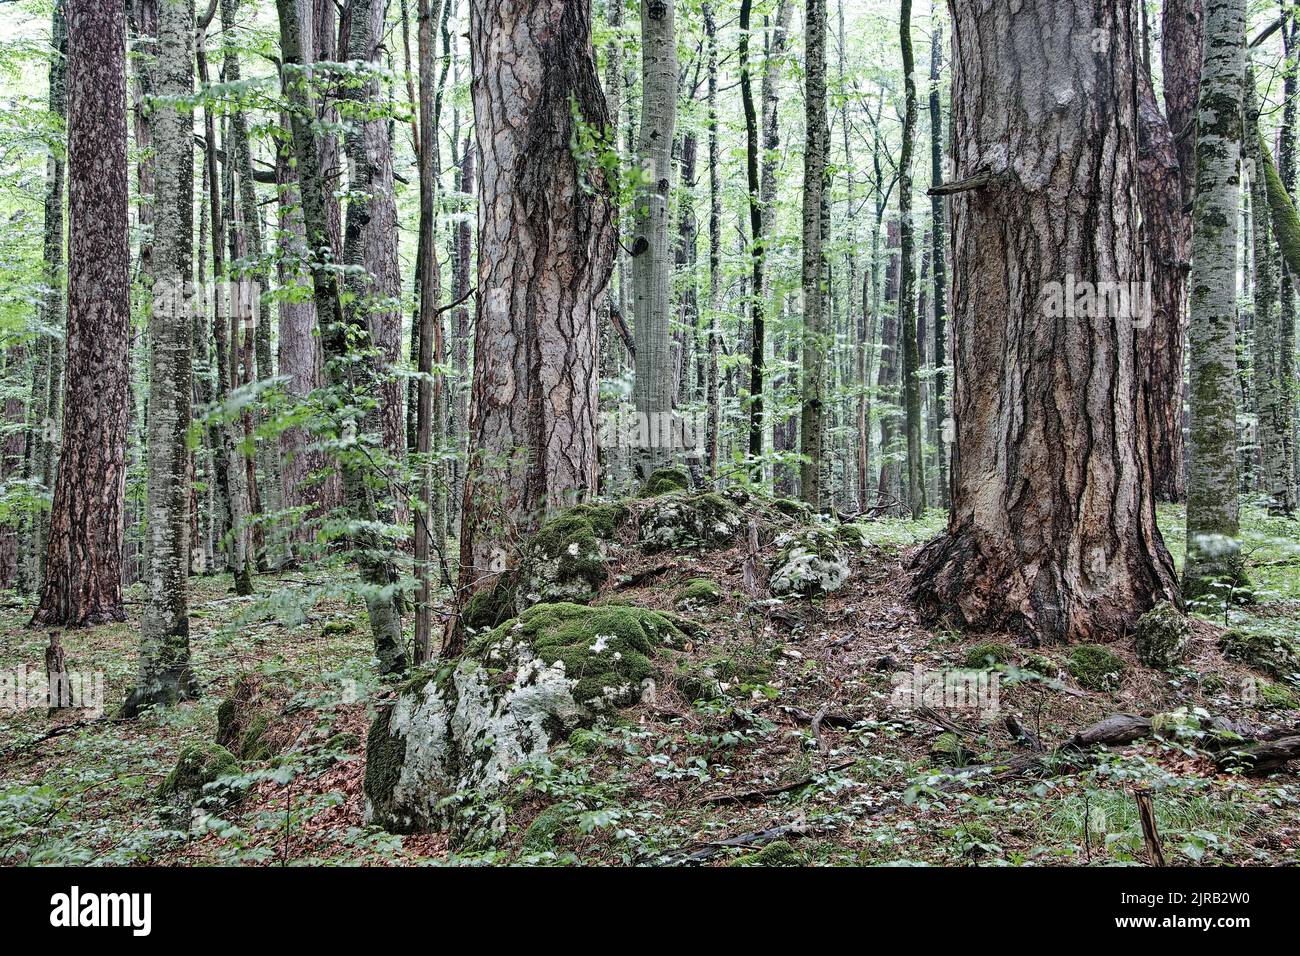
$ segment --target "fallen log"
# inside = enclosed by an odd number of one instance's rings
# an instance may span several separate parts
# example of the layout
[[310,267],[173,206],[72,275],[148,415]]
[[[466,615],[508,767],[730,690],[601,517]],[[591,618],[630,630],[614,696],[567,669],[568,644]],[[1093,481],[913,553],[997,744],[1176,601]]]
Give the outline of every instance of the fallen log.
[[1224,750],[1216,758],[1216,766],[1223,770],[1240,768],[1251,775],[1266,775],[1282,769],[1287,762],[1300,757],[1300,736],[1290,736],[1272,740],[1264,740],[1251,742]]

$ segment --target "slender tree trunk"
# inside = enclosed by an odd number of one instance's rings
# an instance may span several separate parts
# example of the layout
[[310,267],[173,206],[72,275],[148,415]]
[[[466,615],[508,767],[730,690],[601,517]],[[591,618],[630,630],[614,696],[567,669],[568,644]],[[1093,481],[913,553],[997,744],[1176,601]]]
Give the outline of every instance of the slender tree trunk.
[[592,495],[596,489],[597,309],[611,273],[616,233],[610,183],[598,168],[581,166],[570,147],[578,118],[590,129],[604,130],[610,122],[593,59],[590,0],[530,0],[509,6],[491,0],[471,0],[470,23],[474,103],[481,168],[477,316],[470,418],[471,448],[461,532],[461,594],[511,561],[519,541],[549,512]]
[[199,690],[190,666],[188,599],[190,492],[187,436],[191,409],[191,319],[193,218],[193,113],[176,104],[193,93],[194,45],[194,0],[159,0],[157,56],[152,71],[156,99],[150,104],[149,117],[155,156],[154,300],[148,323],[151,356],[148,414],[147,560],[145,609],[142,617],[138,678],[123,712],[132,717],[144,705],[168,705],[196,696]]
[[1207,0],[1205,7],[1205,48],[1197,113],[1196,182],[1193,225],[1189,345],[1190,349],[1191,436],[1188,451],[1187,559],[1183,587],[1189,597],[1225,598],[1224,588],[1240,578],[1236,429],[1237,408],[1236,301],[1236,258],[1245,71],[1245,0]]
[[750,59],[752,0],[741,0],[739,15],[739,78],[746,129],[746,165],[751,246],[750,311],[750,375],[748,453],[754,465],[756,479],[762,477],[761,457],[763,450],[763,389],[765,345],[764,260],[758,119],[754,101]]
[[[1173,564],[1157,529],[1133,317],[1122,310],[1065,307],[1061,288],[1075,280],[1126,285],[1142,277],[1143,248],[1136,199],[1137,5],[1131,0],[1113,0],[1080,6],[1041,0],[981,4],[960,0],[954,4],[955,181],[985,172],[988,184],[953,196],[955,371],[953,405],[957,434],[953,465],[953,508],[947,532],[918,555],[914,595],[926,617],[978,629],[1009,631],[1040,640],[1105,640],[1132,628],[1139,616],[1161,599],[1179,602]],[[1104,50],[1083,39],[1101,36]]]
[[907,504],[914,518],[919,518],[926,508],[922,453],[919,355],[915,291],[916,283],[914,254],[915,230],[911,212],[912,168],[917,111],[913,51],[911,37],[911,1],[903,0],[901,5],[900,34],[904,80],[905,110],[899,168],[900,245],[901,263],[899,302],[903,360],[902,378],[907,450]]
[[642,422],[641,432],[651,437],[640,457],[644,474],[671,461],[671,448],[658,438],[669,433],[664,426],[672,414],[672,369],[670,351],[670,281],[671,247],[668,230],[678,75],[675,26],[675,0],[647,0],[641,4],[642,42],[642,110],[637,155],[644,183],[637,193],[632,249],[634,282],[636,361],[634,389],[636,410]]
[[[1279,386],[1282,416],[1288,425],[1284,432],[1283,460],[1289,475],[1288,495],[1282,505],[1283,512],[1292,513],[1300,506],[1300,474],[1296,471],[1300,458],[1300,422],[1297,418],[1297,392],[1295,371],[1296,351],[1296,296],[1295,273],[1284,259],[1280,283],[1279,356]],[[1279,133],[1278,160],[1280,186],[1294,205],[1296,197],[1296,142],[1297,98],[1300,94],[1300,14],[1294,2],[1287,7],[1285,0],[1280,0],[1280,7],[1291,17],[1283,32],[1285,53],[1287,58],[1284,72],[1282,126]]]
[[717,28],[711,3],[705,2],[702,7],[707,47],[707,84],[709,195],[709,277],[707,311],[708,315],[708,364],[706,390],[707,416],[706,456],[709,478],[717,478],[721,438],[721,405],[719,387],[719,360],[722,335],[719,320],[719,297],[721,277],[721,237],[722,193],[720,177],[719,121],[717,103],[718,81],[718,61]]
[[826,108],[826,0],[807,0],[805,8],[805,72],[806,136],[802,217],[803,235],[802,283],[804,320],[802,360],[800,438],[800,491],[801,499],[819,511],[825,504],[821,479],[825,381],[824,359],[826,346],[824,277],[825,263],[822,246],[823,204],[829,136]]
[[[344,310],[332,261],[330,228],[320,167],[321,151],[313,126],[316,115],[315,97],[304,67],[304,41],[295,0],[277,0],[281,40],[282,78],[290,108],[293,150],[297,164],[307,238],[312,258],[313,291],[326,362],[327,381],[334,393],[337,413],[346,418],[342,437],[364,443],[377,424],[373,415],[356,411],[362,396],[376,394],[379,376],[369,355],[371,345],[368,324],[358,315],[355,300]],[[352,535],[362,582],[367,586],[366,603],[381,674],[401,673],[407,664],[398,605],[398,571],[385,543],[372,529],[378,516],[364,469],[353,456],[346,457],[343,469],[343,492],[347,513],[360,528]],[[350,223],[354,243],[361,222]],[[359,216],[362,211],[350,205],[349,216]]]
[[[947,387],[947,269],[945,248],[948,235],[945,199],[941,195],[931,194],[932,238],[931,251],[934,321],[934,374],[933,399],[935,430],[935,452],[938,475],[939,504],[946,508],[950,505],[950,490],[948,459],[946,391]],[[931,187],[938,187],[943,181],[943,163],[944,133],[941,102],[940,76],[942,57],[942,28],[934,15],[931,42],[929,105],[931,148]]]
[[82,626],[125,620],[121,589],[126,430],[128,413],[130,296],[127,206],[125,15],[124,6],[72,0],[68,9],[68,149],[70,244],[68,263],[67,387],[63,427],[63,455],[55,485],[44,586],[33,626]]

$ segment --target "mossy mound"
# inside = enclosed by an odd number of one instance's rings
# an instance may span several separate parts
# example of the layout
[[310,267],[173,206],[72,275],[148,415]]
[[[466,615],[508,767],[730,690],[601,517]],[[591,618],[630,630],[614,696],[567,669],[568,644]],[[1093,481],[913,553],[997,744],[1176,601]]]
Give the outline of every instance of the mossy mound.
[[755,866],[764,867],[797,867],[802,865],[802,860],[788,840],[775,840],[756,852],[738,857],[728,863],[728,866],[741,867]]
[[728,546],[734,542],[744,525],[743,514],[730,497],[711,492],[696,494],[673,492],[656,498],[649,502],[640,515],[639,532],[641,545],[647,553],[684,548],[710,549]]
[[986,642],[971,647],[964,656],[965,665],[969,668],[981,670],[990,668],[998,664],[1007,664],[1013,660],[1014,652],[1012,648],[1005,644],[993,642]]
[[658,646],[684,647],[689,638],[677,620],[663,613],[626,605],[605,605],[590,607],[564,602],[535,605],[517,619],[472,642],[467,653],[492,665],[502,644],[508,641],[527,643],[547,666],[563,663],[565,676],[577,682],[571,693],[578,705],[597,712],[630,705],[640,699],[643,682],[650,678],[654,669],[651,661]]
[[1103,646],[1090,644],[1077,646],[1071,651],[1066,665],[1068,673],[1084,688],[1097,691],[1114,690],[1121,684],[1127,666],[1122,659]]
[[780,551],[770,567],[770,589],[774,595],[816,596],[829,594],[839,589],[848,580],[850,572],[849,558],[836,534],[827,528],[813,526],[779,536],[774,544]]
[[1136,652],[1139,659],[1145,666],[1166,670],[1182,662],[1186,656],[1192,633],[1189,621],[1174,605],[1167,601],[1162,601],[1141,617],[1138,622],[1135,636]]
[[201,802],[215,806],[229,803],[229,794],[220,792],[216,786],[221,779],[239,775],[241,768],[238,759],[227,749],[219,744],[205,742],[190,745],[181,752],[176,765],[155,791],[159,798],[177,805],[193,804]]
[[283,719],[289,708],[289,693],[257,673],[247,673],[237,678],[229,694],[218,707],[216,743],[227,749],[242,761],[266,760],[288,748],[298,735],[296,722],[285,723]]
[[707,578],[695,578],[688,581],[676,597],[676,606],[681,607],[701,607],[715,605],[721,602],[723,595],[722,590],[717,583]]
[[1300,651],[1292,640],[1276,632],[1232,630],[1224,632],[1219,641],[1219,646],[1224,656],[1280,678],[1286,678],[1300,673]]
[[835,532],[837,537],[845,546],[855,549],[861,549],[869,546],[872,542],[868,528],[860,523],[851,522],[838,525]]
[[1300,707],[1300,700],[1294,690],[1286,686],[1265,681],[1258,688],[1258,697],[1260,706],[1268,709],[1292,710]]
[[812,521],[815,513],[812,507],[806,503],[796,499],[786,498],[776,498],[771,503],[773,509],[783,515],[795,519],[801,523],[807,523]]
[[587,602],[593,599],[609,576],[602,537],[588,512],[571,509],[546,522],[523,548],[519,571],[516,604],[522,599],[525,604],[559,601]]
[[675,492],[689,490],[690,486],[689,476],[685,470],[671,467],[658,469],[650,474],[641,490],[641,497],[651,498]]
[[469,599],[460,611],[460,622],[463,627],[476,631],[490,630],[515,617],[515,589],[512,575],[501,575],[494,581],[479,588]]

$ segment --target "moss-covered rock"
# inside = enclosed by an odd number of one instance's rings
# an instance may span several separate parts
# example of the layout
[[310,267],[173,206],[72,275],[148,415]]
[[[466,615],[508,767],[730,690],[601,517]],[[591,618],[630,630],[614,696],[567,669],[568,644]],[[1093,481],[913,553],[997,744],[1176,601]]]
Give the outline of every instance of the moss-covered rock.
[[1090,644],[1077,646],[1072,650],[1067,661],[1067,671],[1083,688],[1099,691],[1113,690],[1118,687],[1122,681],[1127,666],[1122,659],[1103,646]]
[[516,596],[516,610],[531,604],[555,601],[571,601],[585,603],[593,599],[609,576],[604,545],[589,515],[575,508],[562,513],[544,524],[522,549]]
[[1144,665],[1159,669],[1169,669],[1184,660],[1192,633],[1189,621],[1174,605],[1167,601],[1162,601],[1141,617],[1136,628],[1135,640],[1137,656]]
[[1224,656],[1260,670],[1279,678],[1286,678],[1300,673],[1300,651],[1292,640],[1276,632],[1268,631],[1231,629],[1225,632],[1218,642]]
[[971,669],[988,669],[998,664],[1006,664],[1011,662],[1014,656],[1012,648],[1005,644],[993,642],[986,642],[971,647],[964,656],[965,665]]
[[1300,708],[1300,700],[1293,689],[1280,684],[1262,681],[1258,688],[1258,700],[1261,707],[1272,709],[1290,710]]
[[490,807],[514,767],[539,758],[578,727],[591,723],[598,714],[636,703],[652,684],[653,659],[660,647],[683,647],[689,638],[683,622],[667,614],[627,605],[536,604],[515,619],[471,640],[461,658],[418,673],[399,690],[393,703],[379,712],[368,734],[365,782],[366,818],[396,833],[448,828],[458,843],[500,832],[505,820],[499,811],[488,809],[490,820],[467,822],[466,816],[448,808],[447,798],[455,794]]
[[740,856],[729,862],[727,866],[744,867],[752,866],[767,867],[797,867],[802,865],[802,861],[792,845],[787,840],[777,840],[768,844],[755,853]]
[[837,537],[845,546],[855,549],[861,549],[869,546],[872,542],[869,530],[865,524],[854,522],[846,522],[837,526],[835,532]]
[[694,578],[687,582],[676,597],[676,606],[681,607],[703,607],[719,604],[723,596],[722,590],[718,584],[709,578]]
[[839,589],[849,579],[850,567],[848,555],[834,532],[826,528],[813,526],[779,536],[774,543],[779,552],[770,567],[770,589],[774,595],[789,595],[812,596],[829,594]]
[[730,497],[711,492],[699,494],[673,492],[654,499],[642,510],[639,523],[640,542],[647,553],[680,548],[715,548],[728,546],[734,542],[744,526],[743,514]]
[[774,510],[781,514],[794,519],[801,523],[807,523],[812,521],[815,513],[811,505],[796,499],[780,497],[774,499],[771,504]]
[[218,707],[216,742],[244,761],[266,760],[283,751],[295,741],[301,728],[297,726],[300,721],[285,720],[290,708],[290,695],[286,689],[257,673],[247,673],[237,678],[229,694]]
[[213,807],[228,804],[232,794],[221,789],[219,783],[222,779],[237,776],[241,771],[240,763],[231,752],[219,744],[204,742],[190,745],[182,751],[174,768],[156,790],[156,795],[167,802],[178,806],[199,804]]
[[651,473],[647,479],[641,491],[641,497],[650,498],[680,491],[687,491],[690,487],[689,475],[682,468],[660,468]]
[[496,580],[484,585],[474,592],[461,610],[460,621],[462,626],[473,631],[490,630],[515,617],[515,588],[513,574],[498,575]]

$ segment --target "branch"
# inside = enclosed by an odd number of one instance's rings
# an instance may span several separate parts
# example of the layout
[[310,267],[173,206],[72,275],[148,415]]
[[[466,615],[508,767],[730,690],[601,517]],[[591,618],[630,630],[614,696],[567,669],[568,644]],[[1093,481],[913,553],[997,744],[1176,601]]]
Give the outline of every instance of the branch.
[[984,171],[968,178],[941,184],[931,188],[926,193],[931,196],[949,195],[983,188],[997,181],[1001,181],[1002,177],[996,176],[990,172]]

